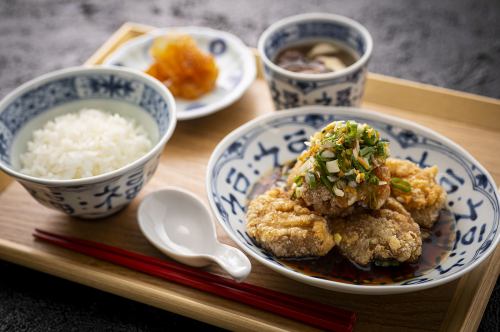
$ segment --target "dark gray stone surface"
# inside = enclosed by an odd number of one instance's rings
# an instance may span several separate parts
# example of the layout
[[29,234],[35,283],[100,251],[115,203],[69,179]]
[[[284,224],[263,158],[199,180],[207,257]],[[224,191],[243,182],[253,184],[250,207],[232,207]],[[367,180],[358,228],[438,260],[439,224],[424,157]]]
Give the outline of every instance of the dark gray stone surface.
[[[25,81],[52,70],[82,64],[124,21],[134,21],[157,26],[188,25],[202,25],[229,31],[239,36],[249,45],[255,46],[259,35],[269,24],[282,17],[305,12],[332,12],[352,17],[366,26],[374,36],[375,46],[370,71],[488,96],[500,99],[500,0],[440,0],[413,1],[367,0],[334,1],[294,0],[284,1],[255,0],[249,1],[197,0],[175,1],[97,1],[75,1],[53,0],[26,1],[0,0],[0,98]],[[0,261],[0,331],[31,330],[35,331],[102,330],[122,330],[209,329],[206,325],[136,303]],[[480,327],[481,331],[500,331],[499,312],[500,292],[498,283]]]

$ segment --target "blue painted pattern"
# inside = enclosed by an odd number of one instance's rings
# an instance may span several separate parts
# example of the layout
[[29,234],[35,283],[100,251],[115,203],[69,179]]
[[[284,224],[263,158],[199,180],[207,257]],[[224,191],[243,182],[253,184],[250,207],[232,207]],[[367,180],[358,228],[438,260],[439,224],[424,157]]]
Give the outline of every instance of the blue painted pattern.
[[0,115],[1,128],[3,133],[8,130],[10,135],[14,136],[17,132],[27,121],[49,109],[68,102],[69,101],[78,100],[79,98],[75,85],[75,77],[61,79],[57,81],[48,83],[33,89],[16,98]]
[[364,91],[364,82],[366,71],[366,65],[351,75],[342,76],[338,78],[330,80],[298,80],[285,77],[280,74],[269,69],[267,70],[270,83],[271,95],[274,103],[277,109],[284,109],[297,107],[305,105],[317,105],[354,106],[359,104]]
[[203,103],[198,102],[194,102],[189,104],[185,107],[185,111],[188,111],[197,109],[201,107],[203,107],[206,105]]
[[498,230],[500,218],[500,210],[494,185],[475,162],[447,144],[409,128],[395,125],[389,121],[374,121],[368,117],[353,115],[347,116],[319,113],[312,113],[304,115],[285,115],[267,120],[266,123],[251,127],[234,139],[227,149],[217,156],[212,168],[209,183],[209,193],[215,205],[217,218],[239,239],[240,243],[273,264],[280,264],[275,259],[253,243],[246,235],[244,221],[248,196],[253,185],[264,174],[274,167],[296,157],[305,147],[303,143],[313,133],[331,121],[350,119],[367,123],[378,129],[383,137],[391,142],[391,150],[393,156],[414,161],[422,167],[437,165],[440,171],[437,180],[444,187],[448,194],[448,205],[456,220],[456,240],[449,257],[442,261],[438,261],[435,268],[418,277],[400,282],[402,286],[433,281],[460,271],[474,263],[494,243]]
[[209,51],[213,54],[217,56],[219,56],[225,53],[227,48],[227,45],[225,40],[221,38],[218,38],[211,41],[210,40],[209,47]]
[[158,94],[155,90],[148,86],[145,86],[143,92],[141,100],[138,104],[145,109],[149,111],[148,112],[156,121],[159,127],[160,133],[163,134],[166,130],[171,119],[169,119],[168,106],[162,96]]

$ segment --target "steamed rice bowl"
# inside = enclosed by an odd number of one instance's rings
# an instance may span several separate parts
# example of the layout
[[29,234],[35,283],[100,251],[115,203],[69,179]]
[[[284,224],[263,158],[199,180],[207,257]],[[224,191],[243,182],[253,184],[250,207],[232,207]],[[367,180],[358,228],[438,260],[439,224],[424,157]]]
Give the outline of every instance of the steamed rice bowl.
[[22,173],[39,178],[65,180],[85,178],[104,174],[118,169],[131,163],[146,154],[153,146],[152,142],[144,128],[131,119],[99,110],[93,109],[83,109],[79,111],[59,116],[48,122],[41,128],[33,132],[33,137],[28,143],[26,152],[20,155]]

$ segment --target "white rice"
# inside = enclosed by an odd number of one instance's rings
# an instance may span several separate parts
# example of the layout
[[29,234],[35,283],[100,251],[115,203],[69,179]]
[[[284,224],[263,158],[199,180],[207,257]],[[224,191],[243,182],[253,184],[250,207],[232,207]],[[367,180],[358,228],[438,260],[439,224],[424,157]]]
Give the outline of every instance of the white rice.
[[121,116],[94,109],[83,109],[79,111],[59,116],[48,122],[40,129],[34,131],[32,140],[28,142],[27,151],[20,156],[22,167],[21,172],[31,176],[49,179],[79,179],[103,174],[120,168],[136,160],[148,152],[152,148],[152,143],[143,127],[133,120]]

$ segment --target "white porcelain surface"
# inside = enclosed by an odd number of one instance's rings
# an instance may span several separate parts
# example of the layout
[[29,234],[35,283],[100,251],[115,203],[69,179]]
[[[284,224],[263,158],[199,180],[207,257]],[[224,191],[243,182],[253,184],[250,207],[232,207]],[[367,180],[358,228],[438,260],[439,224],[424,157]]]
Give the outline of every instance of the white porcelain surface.
[[[499,241],[500,208],[497,187],[491,176],[477,160],[455,143],[431,130],[412,122],[380,114],[374,111],[351,108],[312,106],[267,114],[241,126],[225,137],[215,149],[208,164],[206,186],[210,205],[218,221],[230,237],[247,253],[264,265],[288,277],[316,286],[342,292],[366,294],[385,294],[411,292],[440,285],[456,279],[477,266],[492,253]],[[447,192],[447,206],[456,220],[456,240],[448,257],[436,262],[435,267],[415,277],[383,285],[360,285],[327,280],[306,275],[285,265],[272,255],[256,245],[245,232],[245,214],[249,194],[254,184],[273,168],[297,157],[305,148],[304,142],[315,132],[332,121],[349,119],[367,123],[379,130],[382,138],[389,140],[391,156],[411,160],[423,167],[436,164],[439,169],[437,180]]]
[[255,60],[251,51],[240,39],[230,33],[203,27],[174,27],[155,30],[145,35],[133,39],[123,45],[110,55],[105,61],[104,65],[118,65],[145,71],[152,62],[149,50],[155,37],[167,34],[187,34],[193,37],[199,47],[206,52],[211,53],[215,58],[219,71],[215,89],[209,93],[194,101],[176,98],[178,120],[183,120],[196,118],[208,115],[224,108],[238,100],[254,80],[256,75],[256,69]]
[[141,203],[138,212],[138,220],[141,230],[148,240],[157,248],[173,259],[188,265],[198,267],[206,266],[213,262],[217,264],[235,279],[240,281],[246,278],[251,270],[251,264],[247,257],[238,249],[218,242],[214,224],[208,209],[195,195],[179,188],[169,188],[160,191],[154,192],[145,197]]

